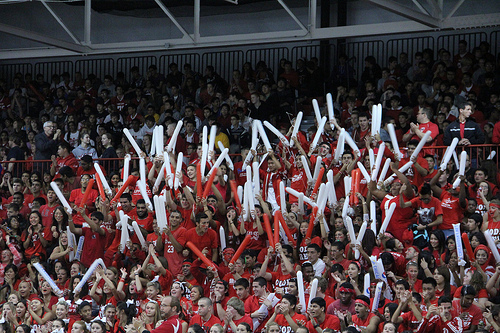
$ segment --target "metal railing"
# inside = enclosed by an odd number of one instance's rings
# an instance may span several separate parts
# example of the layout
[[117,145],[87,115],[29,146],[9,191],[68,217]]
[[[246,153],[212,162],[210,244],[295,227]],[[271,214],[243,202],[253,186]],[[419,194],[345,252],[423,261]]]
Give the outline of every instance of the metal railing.
[[[471,160],[477,160],[478,167],[482,161],[487,160],[491,153],[495,151],[495,155],[492,159],[498,166],[500,162],[500,145],[496,144],[484,144],[478,145],[460,146],[456,148],[457,155],[460,155],[461,151],[466,150]],[[35,170],[35,164],[39,163],[42,167],[38,170],[42,175],[46,171],[50,171],[51,160],[20,160],[16,161],[8,161],[0,162],[4,170],[8,170],[8,164],[14,164],[14,167],[12,171],[13,176],[20,178],[23,172],[31,172]],[[448,146],[434,146],[432,147],[424,147],[421,153],[422,156],[431,153],[436,157],[439,162],[443,156]],[[121,166],[122,164],[123,158],[98,158],[93,161],[97,162],[102,165],[114,165]],[[229,154],[233,160],[241,156],[240,154]],[[132,163],[137,163],[136,167],[138,167],[138,157],[132,157]],[[115,170],[105,169],[108,175],[113,171],[119,171]]]

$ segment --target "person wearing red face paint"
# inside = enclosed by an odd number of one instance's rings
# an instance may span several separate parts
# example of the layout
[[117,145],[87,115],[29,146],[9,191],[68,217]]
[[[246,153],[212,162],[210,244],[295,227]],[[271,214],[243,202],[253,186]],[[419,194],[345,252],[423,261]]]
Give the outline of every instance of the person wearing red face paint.
[[481,230],[483,232],[489,229],[495,241],[496,240],[500,240],[500,199],[492,199],[489,205],[488,213],[483,215],[483,224]]

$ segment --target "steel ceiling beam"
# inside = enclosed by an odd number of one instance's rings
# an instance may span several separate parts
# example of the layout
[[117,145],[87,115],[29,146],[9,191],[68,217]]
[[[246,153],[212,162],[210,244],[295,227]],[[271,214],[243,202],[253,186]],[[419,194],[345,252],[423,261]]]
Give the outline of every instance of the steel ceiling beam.
[[284,2],[283,0],[277,0],[278,2],[289,15],[297,24],[303,31],[307,31],[308,30],[302,23],[295,15],[290,9]]
[[455,13],[461,6],[465,1],[466,0],[459,0],[452,9],[447,16],[446,19],[447,20],[452,17]]
[[427,15],[421,13],[404,6],[400,5],[400,4],[390,0],[365,0],[371,3],[386,10],[390,11],[399,15],[415,21],[426,25],[435,28],[440,28],[440,21],[437,19]]
[[61,49],[67,50],[79,53],[86,53],[92,50],[88,47],[49,37],[38,33],[23,29],[0,23],[0,31],[8,34],[30,40],[42,43],[48,45],[57,47]]
[[418,0],[412,0],[412,1],[419,10],[425,15],[430,15],[430,13],[420,4]]
[[87,46],[91,44],[91,0],[85,0],[84,11],[84,42]]
[[432,11],[432,16],[435,17],[439,17],[441,14],[441,9],[436,2],[436,0],[426,0],[430,7],[431,7]]
[[162,2],[161,0],[155,0],[155,1],[157,4],[168,17],[172,22],[179,30],[183,35],[183,36],[189,38],[190,40],[194,40],[193,39],[189,34],[177,20],[170,11]]
[[200,17],[201,7],[200,0],[194,0],[194,13],[193,17],[194,35],[194,42],[196,43],[199,41],[200,37]]
[[80,42],[74,35],[67,27],[62,20],[52,9],[46,2],[46,0],[40,0],[40,1],[42,4],[53,17],[58,23],[66,32],[76,44],[80,44]]

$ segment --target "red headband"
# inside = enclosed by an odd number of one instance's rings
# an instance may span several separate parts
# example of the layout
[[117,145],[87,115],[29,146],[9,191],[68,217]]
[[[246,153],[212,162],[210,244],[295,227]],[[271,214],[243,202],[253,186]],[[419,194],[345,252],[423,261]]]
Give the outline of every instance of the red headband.
[[363,305],[369,308],[369,304],[368,304],[364,301],[360,299],[356,299],[355,302],[355,303]]
[[340,287],[339,290],[339,292],[347,292],[353,294],[355,293],[355,290],[350,288],[342,287]]
[[500,205],[494,203],[490,203],[489,206],[490,207],[497,207],[495,208],[500,209]]

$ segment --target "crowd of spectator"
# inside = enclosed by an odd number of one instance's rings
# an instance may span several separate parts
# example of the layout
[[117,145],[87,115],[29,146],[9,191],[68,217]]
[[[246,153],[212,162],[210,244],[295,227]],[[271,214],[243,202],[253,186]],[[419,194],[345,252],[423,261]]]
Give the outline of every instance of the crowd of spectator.
[[[201,75],[185,63],[181,72],[174,62],[164,75],[153,64],[144,74],[136,67],[130,68],[130,83],[123,72],[114,77],[64,73],[52,75],[50,84],[41,74],[19,73],[10,83],[0,79],[0,153],[2,170],[0,219],[0,301],[2,305],[0,333],[76,332],[152,333],[343,332],[500,332],[500,262],[488,236],[500,243],[500,175],[494,154],[500,141],[500,57],[492,55],[486,41],[474,47],[460,40],[458,54],[427,49],[409,56],[406,52],[389,58],[382,68],[371,55],[365,59],[365,71],[356,74],[346,55],[340,55],[330,74],[320,67],[318,59],[300,59],[295,65],[283,58],[276,74],[262,61],[234,70],[231,78],[222,78],[211,65]],[[269,121],[285,138],[267,131],[273,147],[266,147],[263,132],[259,133],[261,144],[253,146],[257,121]],[[376,181],[370,180],[378,154],[390,172]],[[316,121],[305,131],[294,131],[299,110]],[[382,105],[381,130],[371,134],[372,109]],[[457,157],[440,167],[445,153],[443,148],[457,141]],[[230,154],[206,181],[205,177],[225,147]],[[158,203],[164,202],[168,224],[160,230]],[[333,95],[334,118],[330,118],[324,97],[328,91]],[[54,182],[73,210],[66,209],[50,183]],[[458,173],[462,149],[467,152],[464,175]],[[156,147],[158,125],[163,129],[163,150]],[[141,149],[138,153],[123,131],[127,129]],[[418,156],[411,156],[423,138],[429,138]],[[203,141],[216,143],[202,166],[207,149]],[[319,117],[311,105],[312,97],[320,101]],[[103,173],[112,193],[100,189]],[[41,263],[57,288],[38,271]],[[125,243],[118,222],[128,230],[129,240]],[[329,200],[323,211],[316,208],[327,195]],[[337,145],[348,135],[355,144]],[[99,258],[103,264],[96,268],[92,264]],[[183,126],[177,136],[176,127],[180,120]],[[379,232],[387,215],[389,224]],[[83,277],[90,268],[92,273],[87,281]],[[365,168],[369,177],[357,176]],[[318,133],[317,146],[311,143]],[[165,150],[171,141],[174,150]],[[390,135],[395,126],[395,142]],[[216,138],[202,138],[209,133]]]

